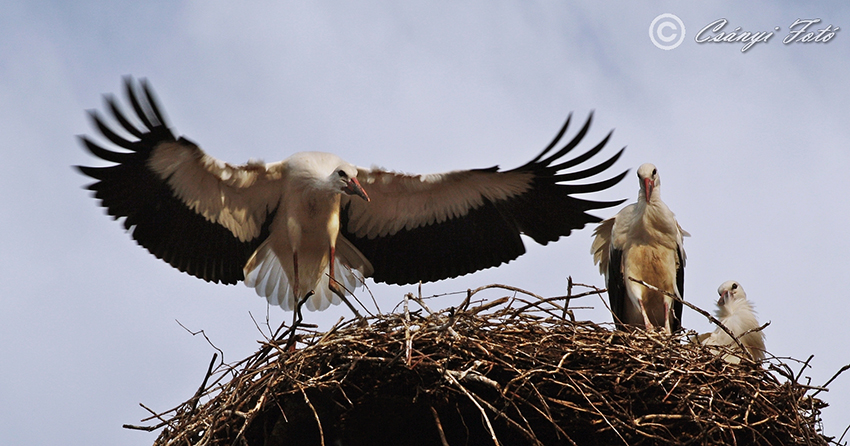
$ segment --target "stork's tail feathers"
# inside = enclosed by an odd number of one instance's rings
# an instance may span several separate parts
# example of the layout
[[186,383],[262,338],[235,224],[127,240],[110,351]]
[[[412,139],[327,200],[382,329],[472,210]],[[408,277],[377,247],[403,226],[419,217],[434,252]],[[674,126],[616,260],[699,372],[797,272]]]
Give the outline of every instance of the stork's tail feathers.
[[258,295],[267,299],[270,305],[276,305],[287,311],[291,311],[295,309],[296,300],[291,286],[279,259],[275,254],[270,244],[266,240],[253,254],[245,265],[243,270],[245,278],[244,282],[246,286],[253,288]]
[[[270,305],[280,306],[284,311],[293,311],[296,307],[297,300],[289,279],[279,259],[268,241],[262,244],[244,266],[245,285],[254,289],[258,296],[266,298]],[[324,310],[332,304],[337,306],[342,302],[339,296],[333,293],[329,286],[329,276],[326,272],[312,288],[314,294],[305,302],[304,307],[311,311],[319,311]],[[361,273],[345,265],[337,259],[334,263],[335,269],[335,277],[342,289],[349,294],[365,282]],[[302,294],[312,289],[307,287]]]

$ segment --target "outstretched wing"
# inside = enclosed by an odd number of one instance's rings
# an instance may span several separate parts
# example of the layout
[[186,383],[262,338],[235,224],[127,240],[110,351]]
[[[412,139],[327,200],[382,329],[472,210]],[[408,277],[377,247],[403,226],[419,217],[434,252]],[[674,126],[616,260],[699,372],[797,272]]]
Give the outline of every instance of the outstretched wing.
[[118,126],[133,137],[127,139],[111,129],[97,111],[90,112],[94,124],[105,139],[126,151],[110,151],[86,136],[79,137],[85,147],[96,157],[116,164],[105,167],[76,166],[82,173],[96,180],[88,188],[114,218],[125,217],[123,225],[140,245],[179,270],[208,281],[233,284],[243,279],[243,267],[253,252],[268,235],[269,224],[280,200],[280,188],[274,184],[286,173],[282,163],[267,166],[255,163],[242,166],[232,166],[206,155],[197,145],[182,137],[177,138],[168,127],[149,86],[142,79],[140,89],[129,76],[125,80],[128,99],[142,127],[135,126],[121,110],[113,97],[106,95],[106,104]]
[[598,165],[570,172],[566,171],[585,162],[603,149],[611,134],[585,153],[569,160],[562,160],[584,137],[591,123],[592,114],[581,130],[565,146],[552,152],[568,129],[569,118],[550,145],[531,161],[520,167],[500,172],[497,167],[429,175],[407,175],[375,169],[361,169],[358,178],[371,199],[370,203],[344,198],[340,232],[372,262],[374,281],[401,284],[438,280],[463,275],[513,260],[526,251],[519,234],[524,234],[544,245],[600,219],[586,211],[616,206],[624,201],[604,202],[581,199],[574,195],[604,190],[619,182],[627,172],[606,180],[588,184],[574,184],[607,170],[622,155],[622,150]]

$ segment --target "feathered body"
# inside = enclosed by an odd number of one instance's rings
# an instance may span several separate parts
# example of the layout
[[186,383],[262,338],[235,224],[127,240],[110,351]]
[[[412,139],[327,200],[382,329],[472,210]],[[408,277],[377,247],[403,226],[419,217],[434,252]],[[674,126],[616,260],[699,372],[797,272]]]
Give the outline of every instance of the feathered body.
[[[718,287],[720,298],[717,303],[716,318],[737,337],[739,337],[739,341],[757,361],[764,359],[765,353],[764,333],[760,330],[748,333],[747,332],[760,326],[751,303],[748,299],[745,292],[738,282],[729,280]],[[712,346],[725,346],[737,349],[737,345],[725,331],[718,327],[714,332],[702,336],[701,342],[705,345]],[[724,355],[724,359],[729,362],[736,363],[740,362],[740,357],[733,355]]]
[[110,95],[106,105],[119,128],[132,137],[118,135],[97,112],[91,112],[94,124],[106,140],[125,150],[111,151],[85,136],[80,139],[94,156],[116,164],[107,167],[78,167],[97,182],[89,186],[112,217],[125,217],[124,226],[138,243],[179,270],[209,281],[231,284],[243,281],[274,305],[290,310],[311,291],[315,293],[304,305],[314,311],[339,302],[369,275],[379,282],[406,284],[455,277],[508,262],[526,252],[520,234],[524,234],[544,245],[600,219],[586,212],[622,203],[593,201],[575,197],[609,188],[620,181],[626,173],[592,183],[582,181],[608,170],[622,154],[622,149],[603,162],[588,167],[583,164],[603,149],[609,138],[569,160],[564,157],[577,146],[589,129],[590,118],[571,140],[557,148],[568,127],[569,118],[549,146],[528,163],[505,172],[495,167],[425,175],[413,175],[355,166],[330,153],[302,152],[276,163],[227,164],[204,153],[196,143],[172,133],[144,80],[138,88],[132,79],[126,79],[127,96],[141,127],[131,122]]
[[[591,248],[595,263],[599,263],[600,271],[605,277],[611,307],[617,326],[622,329],[626,326],[662,327],[673,333],[681,327],[682,304],[663,292],[669,293],[683,299],[685,254],[683,246],[683,237],[688,235],[678,224],[673,213],[660,198],[660,177],[654,165],[645,163],[638,170],[640,186],[637,202],[623,208],[616,216],[601,223],[594,232],[595,238]],[[662,291],[655,290],[633,281],[628,278],[642,281]]]
[[[343,187],[347,184],[335,181],[340,171],[346,171],[346,178],[356,178],[357,169],[333,154],[317,152],[307,152],[294,155],[282,163],[290,181],[281,184],[282,201],[278,204],[279,213],[271,224],[268,238],[259,246],[244,267],[245,285],[255,288],[258,295],[267,298],[272,305],[279,305],[285,310],[292,310],[297,301],[308,291],[314,291],[314,295],[304,304],[308,310],[323,310],[331,304],[339,304],[340,300],[331,287],[329,269],[333,263],[335,270],[333,276],[347,291],[352,291],[363,282],[362,270],[367,269],[363,258],[346,250],[336,254],[336,247],[339,231],[339,205]],[[332,262],[332,256],[337,257],[337,263]]]

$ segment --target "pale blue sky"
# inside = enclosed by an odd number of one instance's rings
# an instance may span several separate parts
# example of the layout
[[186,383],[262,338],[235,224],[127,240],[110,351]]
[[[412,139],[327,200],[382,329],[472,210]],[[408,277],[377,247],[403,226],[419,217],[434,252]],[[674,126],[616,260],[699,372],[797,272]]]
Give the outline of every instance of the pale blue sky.
[[[850,207],[849,78],[850,8],[842,3],[808,5],[715,3],[469,2],[406,7],[391,1],[356,7],[331,3],[254,2],[250,5],[216,1],[138,3],[6,1],[0,19],[0,132],[3,136],[0,205],[0,402],[4,408],[0,429],[6,444],[151,444],[157,435],[121,429],[147,415],[138,402],[163,411],[192,396],[214,351],[202,337],[193,337],[175,322],[206,333],[231,362],[253,353],[260,337],[248,312],[260,321],[267,315],[265,302],[244,286],[215,286],[176,271],[138,247],[81,187],[89,182],[69,166],[97,163],[81,149],[74,135],[93,134],[84,110],[102,107],[101,93],[121,93],[123,74],[149,78],[174,128],[220,159],[240,164],[253,157],[275,162],[301,150],[331,151],[356,164],[422,173],[499,165],[509,169],[529,160],[548,143],[571,110],[581,122],[592,109],[596,115],[585,148],[616,128],[607,153],[628,145],[617,171],[653,161],[663,177],[663,197],[692,238],[687,239],[686,299],[712,311],[718,285],[731,278],[741,282],[768,327],[767,347],[775,356],[815,357],[805,375],[819,386],[850,360],[847,291]],[[579,282],[604,285],[589,253],[592,227],[545,247],[529,245],[527,255],[502,267],[422,287],[426,296],[502,282],[548,296],[564,294],[567,275]],[[720,18],[728,19],[727,30],[768,31],[781,27],[772,40],[741,53],[741,44],[696,44],[693,39],[699,29]],[[826,433],[839,436],[850,421],[850,376],[843,376],[822,397],[831,405],[824,413]],[[651,44],[647,28],[661,13],[674,13],[686,24],[686,38],[680,47],[664,52]],[[781,44],[797,18],[817,18],[840,29],[829,44]],[[384,311],[415,288],[369,284]],[[633,175],[595,199],[637,198],[638,183]],[[578,317],[601,322],[611,321],[598,298],[575,302],[596,308],[576,312]],[[337,307],[305,317],[326,327],[348,311]],[[704,332],[712,328],[700,315],[686,309],[683,326]],[[272,307],[272,324],[290,315]],[[617,209],[598,211],[601,217],[613,216]],[[444,297],[441,307],[457,303]]]

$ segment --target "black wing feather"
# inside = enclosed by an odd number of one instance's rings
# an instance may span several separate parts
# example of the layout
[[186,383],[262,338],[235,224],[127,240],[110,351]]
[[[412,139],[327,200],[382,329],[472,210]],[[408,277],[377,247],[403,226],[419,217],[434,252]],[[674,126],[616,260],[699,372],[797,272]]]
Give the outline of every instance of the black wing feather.
[[622,260],[623,254],[622,250],[611,248],[609,256],[609,262],[607,278],[607,290],[609,297],[609,303],[616,327],[620,330],[625,330],[625,326],[623,322],[625,319],[625,310],[628,297],[625,283],[625,279],[622,270]]
[[[681,246],[677,250],[678,267],[676,277],[676,282],[680,297],[684,300],[685,296],[684,283],[684,275],[685,261]],[[682,328],[682,323],[683,304],[677,300],[673,304],[675,319],[671,325],[671,327],[674,333]]]
[[143,133],[134,126],[130,122],[126,117],[118,106],[114,96],[106,94],[105,99],[110,109],[112,115],[124,129],[131,133],[134,136],[139,139],[143,138]]
[[531,160],[528,164],[538,163],[542,157],[546,155],[550,151],[554,148],[566,132],[568,128],[571,121],[572,113],[570,113],[567,118],[564,124],[553,139],[535,158]]
[[[471,211],[468,219],[452,219],[440,224],[435,224],[409,229],[403,229],[389,237],[378,237],[374,239],[358,238],[347,231],[349,214],[346,207],[341,213],[341,234],[351,241],[374,266],[372,278],[377,282],[400,284],[410,284],[420,282],[429,282],[463,275],[506,262],[523,254],[525,250],[517,228],[511,220],[503,218],[496,206],[488,202],[483,206]],[[487,221],[491,224],[481,224]]]
[[80,138],[86,149],[98,158],[118,164],[105,167],[76,166],[82,173],[98,181],[87,187],[115,219],[124,217],[123,225],[141,246],[179,270],[208,281],[234,284],[244,279],[243,267],[254,251],[267,237],[274,212],[267,217],[258,237],[243,243],[225,227],[211,222],[187,207],[174,194],[170,186],[147,167],[148,160],[157,145],[167,142],[194,145],[184,138],[177,139],[167,127],[149,86],[142,81],[143,96],[138,95],[132,77],[125,80],[127,94],[133,109],[145,128],[140,130],[134,126],[120,110],[112,97],[105,98],[108,108],[118,125],[139,140],[130,141],[120,136],[108,126],[96,112],[91,113],[95,126],[104,137],[114,144],[128,150],[124,152],[110,151],[84,136]]
[[[504,200],[492,201],[485,199],[483,205],[470,210],[462,217],[409,229],[403,229],[393,234],[374,238],[358,237],[348,229],[350,216],[347,208],[341,212],[341,234],[355,245],[373,265],[375,281],[398,284],[407,284],[422,281],[434,281],[463,275],[511,261],[526,252],[520,234],[524,234],[544,245],[588,224],[601,221],[598,217],[586,213],[586,211],[620,205],[624,200],[608,202],[593,201],[576,198],[572,194],[601,191],[621,181],[626,172],[604,181],[584,185],[562,184],[561,181],[585,179],[607,169],[620,157],[622,150],[601,164],[573,174],[558,173],[563,167],[579,164],[573,160],[552,165],[578,145],[588,130],[591,117],[574,138],[558,151],[544,158],[560,142],[570,121],[569,117],[552,142],[530,162],[509,172],[529,172],[533,178],[530,189],[523,194]],[[578,158],[583,161],[600,151],[609,138]],[[494,167],[477,171],[495,173],[499,170]]]

